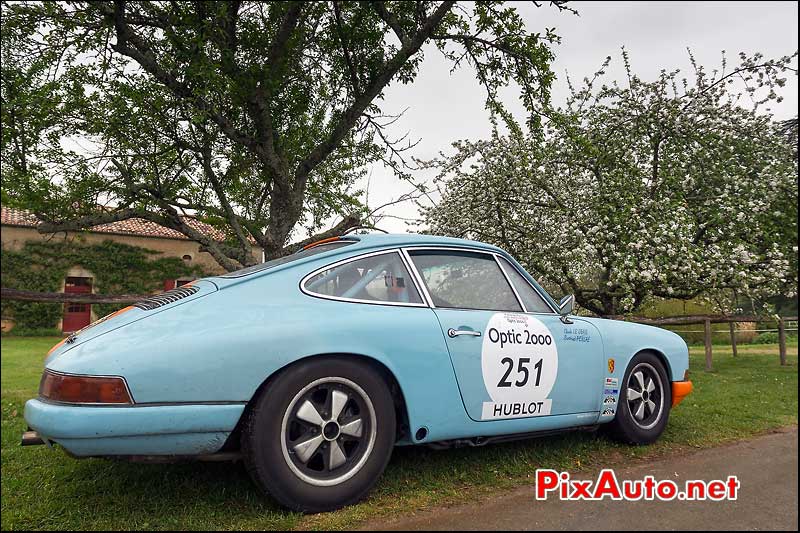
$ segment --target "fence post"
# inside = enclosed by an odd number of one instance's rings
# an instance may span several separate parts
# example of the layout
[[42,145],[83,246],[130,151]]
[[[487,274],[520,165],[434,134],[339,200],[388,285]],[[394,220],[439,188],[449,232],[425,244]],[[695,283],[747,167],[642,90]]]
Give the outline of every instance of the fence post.
[[712,371],[713,368],[712,363],[712,346],[711,327],[711,323],[710,319],[704,319],[705,355],[705,371]]
[[778,325],[779,344],[780,364],[784,367],[786,364],[786,342],[785,327],[785,323],[783,318],[779,318]]
[[735,322],[729,322],[730,335],[731,339],[732,351],[733,357],[737,357],[737,344],[735,326]]

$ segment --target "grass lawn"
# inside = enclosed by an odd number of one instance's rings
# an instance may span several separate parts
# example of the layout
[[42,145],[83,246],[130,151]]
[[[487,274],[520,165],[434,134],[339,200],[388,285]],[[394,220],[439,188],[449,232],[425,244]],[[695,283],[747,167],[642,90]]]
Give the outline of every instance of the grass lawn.
[[21,448],[18,441],[25,426],[22,416],[24,401],[36,395],[44,355],[58,338],[2,338],[2,529],[251,529],[348,528],[367,518],[421,509],[434,505],[462,502],[480,494],[529,482],[536,467],[579,470],[613,462],[617,464],[694,448],[709,447],[798,422],[798,361],[796,340],[789,348],[788,367],[778,366],[777,345],[740,345],[738,359],[733,359],[728,348],[714,347],[715,372],[703,372],[703,347],[692,348],[691,367],[695,390],[672,415],[666,432],[656,445],[637,448],[619,445],[594,434],[573,434],[478,448],[436,451],[420,447],[396,449],[389,467],[369,500],[335,513],[305,516],[283,510],[259,494],[239,464],[194,463],[174,465],[147,465],[95,459],[78,461],[44,447]]

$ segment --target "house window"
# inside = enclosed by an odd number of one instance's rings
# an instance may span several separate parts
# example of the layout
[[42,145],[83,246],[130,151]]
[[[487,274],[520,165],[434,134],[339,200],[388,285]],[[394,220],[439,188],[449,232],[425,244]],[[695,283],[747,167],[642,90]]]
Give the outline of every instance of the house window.
[[65,292],[91,292],[92,278],[84,277],[67,277],[65,280]]
[[75,303],[68,303],[66,311],[69,313],[82,313],[86,312],[89,308],[89,304]]

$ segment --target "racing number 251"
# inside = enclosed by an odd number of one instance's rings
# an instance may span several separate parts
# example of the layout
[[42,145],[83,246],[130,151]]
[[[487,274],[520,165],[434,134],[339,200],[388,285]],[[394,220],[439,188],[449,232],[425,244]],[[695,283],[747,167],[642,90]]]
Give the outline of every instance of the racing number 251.
[[[518,358],[517,373],[525,376],[513,383],[509,380],[509,376],[514,369],[514,359],[507,357],[500,360],[502,365],[508,365],[506,371],[497,386],[500,387],[509,387],[513,386],[522,387],[526,385],[530,377],[530,373],[527,365],[530,363],[531,359],[526,357]],[[536,373],[535,386],[539,386],[542,367],[542,359],[540,359],[534,366]]]

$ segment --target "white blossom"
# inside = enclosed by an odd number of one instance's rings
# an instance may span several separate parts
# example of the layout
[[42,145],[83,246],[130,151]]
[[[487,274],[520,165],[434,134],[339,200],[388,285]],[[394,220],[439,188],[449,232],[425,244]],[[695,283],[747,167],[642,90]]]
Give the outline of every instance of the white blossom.
[[682,82],[677,73],[664,71],[657,80],[648,83],[632,75],[630,87],[610,83],[602,89],[575,89],[565,108],[554,110],[543,132],[494,134],[490,140],[454,142],[455,153],[425,164],[440,171],[436,182],[443,196],[437,205],[423,209],[430,232],[477,239],[496,244],[516,256],[545,286],[559,293],[575,292],[579,304],[602,315],[633,311],[649,297],[691,298],[702,295],[719,303],[721,295],[745,294],[753,298],[797,293],[797,149],[777,128],[771,117],[740,106],[738,97],[696,65],[694,84]]

